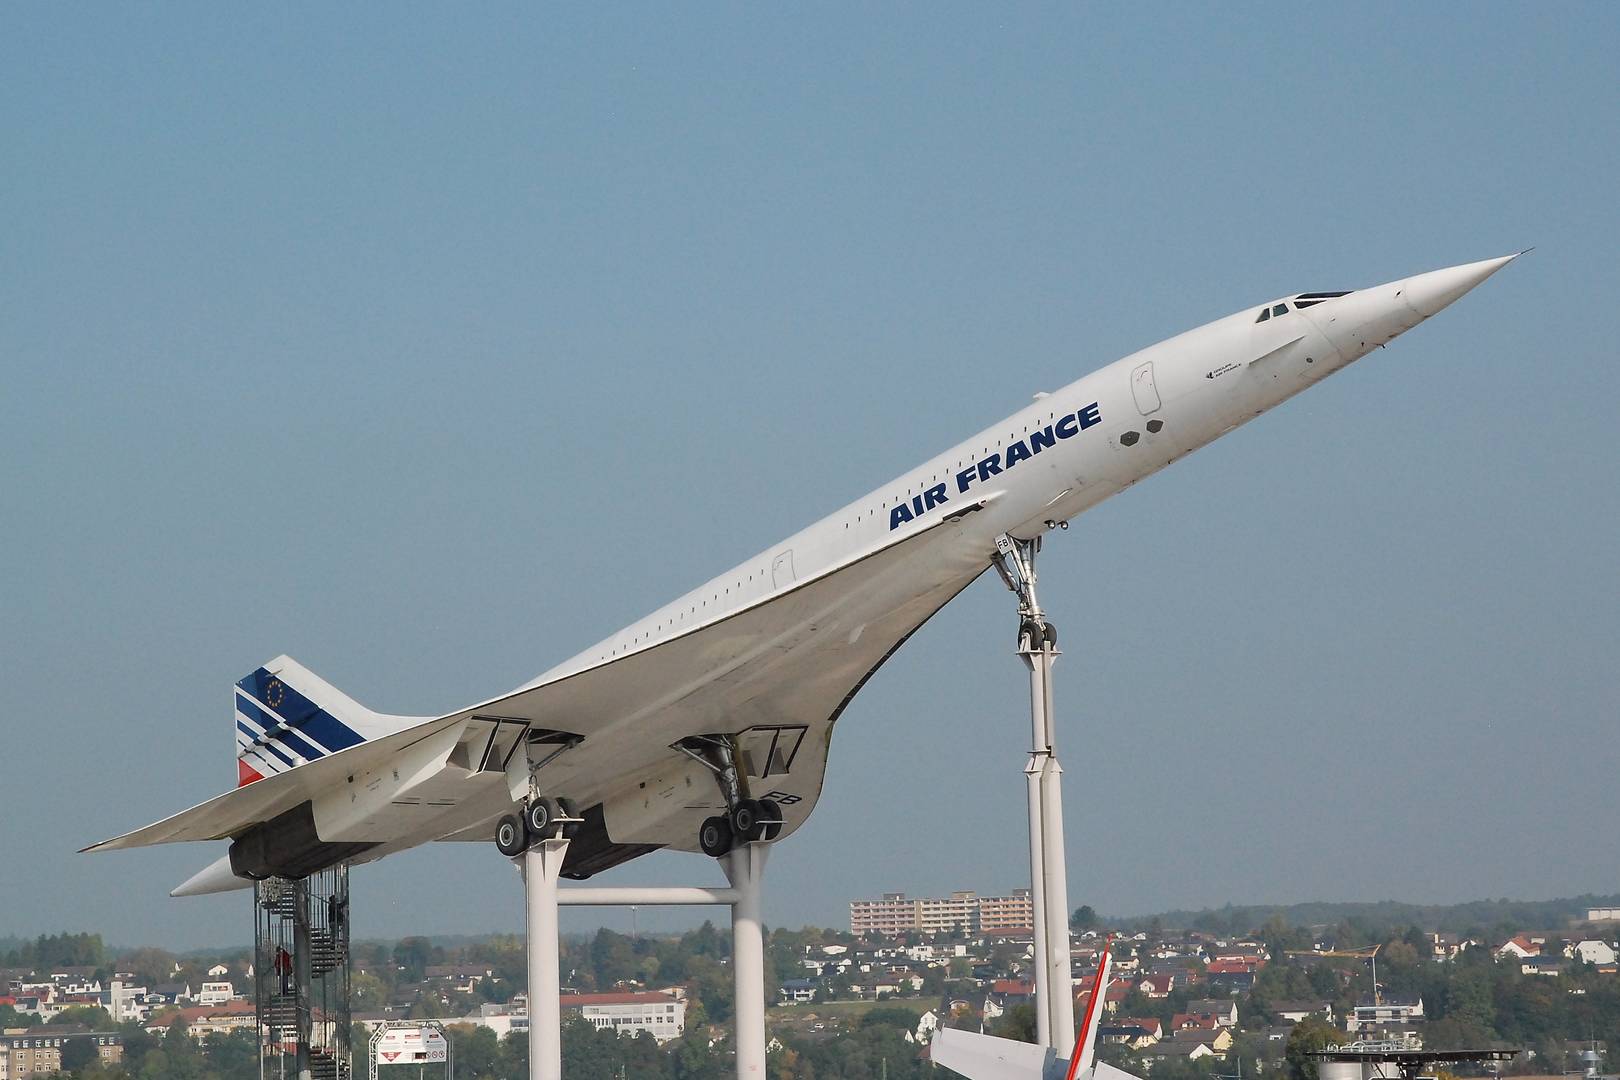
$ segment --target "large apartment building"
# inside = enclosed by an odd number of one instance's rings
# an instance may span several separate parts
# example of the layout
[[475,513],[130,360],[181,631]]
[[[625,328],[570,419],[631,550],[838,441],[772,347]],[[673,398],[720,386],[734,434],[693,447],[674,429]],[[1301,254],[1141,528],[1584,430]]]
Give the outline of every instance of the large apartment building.
[[907,933],[940,933],[1027,929],[1033,925],[1033,901],[1029,890],[1021,889],[1003,897],[980,897],[972,891],[956,891],[943,898],[909,898],[903,893],[887,893],[880,899],[858,900],[850,902],[851,931],[856,934],[874,933],[889,936]]
[[86,1040],[92,1045],[101,1061],[108,1064],[116,1064],[122,1060],[122,1034],[117,1032],[89,1032],[82,1028],[64,1026],[60,1027],[38,1027],[8,1033],[0,1037],[0,1080],[22,1080],[36,1076],[45,1076],[58,1073],[62,1067],[62,1051],[70,1040]]
[[1010,896],[979,898],[976,929],[980,931],[1031,929],[1034,924],[1033,898],[1030,889],[1015,889]]

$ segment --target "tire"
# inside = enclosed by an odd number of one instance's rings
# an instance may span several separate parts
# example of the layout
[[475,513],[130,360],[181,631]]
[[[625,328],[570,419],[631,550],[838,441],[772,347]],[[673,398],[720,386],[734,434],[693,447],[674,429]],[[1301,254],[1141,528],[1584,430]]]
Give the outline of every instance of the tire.
[[704,854],[716,858],[722,857],[732,849],[734,842],[734,836],[730,822],[725,816],[714,816],[704,820],[700,828],[699,837],[700,847]]
[[751,842],[762,838],[764,821],[759,802],[751,799],[746,799],[739,802],[730,812],[730,822],[734,836],[746,842]]
[[[560,798],[557,801],[562,818],[578,818],[582,816],[578,811],[576,804],[572,800]],[[575,837],[583,826],[583,822],[566,822],[561,827],[561,835],[565,838],[571,839]]]
[[1051,649],[1056,650],[1058,644],[1057,631],[1054,625],[1049,622],[1044,622],[1041,624],[1042,630],[1042,637],[1046,645]]
[[508,857],[515,857],[523,853],[527,846],[527,838],[522,820],[515,815],[508,814],[501,817],[498,822],[495,837],[496,846],[501,853]]
[[541,840],[555,838],[560,828],[554,820],[559,816],[559,808],[556,800],[549,798],[537,798],[531,800],[525,808],[523,822],[526,831],[531,839]]
[[767,799],[759,800],[760,813],[763,825],[761,839],[768,842],[776,840],[781,833],[784,819],[783,813],[780,805],[773,800]]

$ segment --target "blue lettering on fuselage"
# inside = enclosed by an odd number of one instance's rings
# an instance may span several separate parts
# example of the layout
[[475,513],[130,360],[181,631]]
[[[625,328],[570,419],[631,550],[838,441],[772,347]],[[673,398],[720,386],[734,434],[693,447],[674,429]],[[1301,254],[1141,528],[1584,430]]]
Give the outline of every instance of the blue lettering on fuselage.
[[[956,490],[959,494],[967,492],[973,483],[987,481],[991,476],[998,475],[1056,445],[1058,441],[1071,438],[1101,421],[1099,403],[1094,402],[1058,419],[1055,423],[1031,432],[1026,439],[1018,440],[955,473]],[[945,484],[938,484],[905,502],[895,505],[890,512],[890,527],[891,531],[948,502]]]

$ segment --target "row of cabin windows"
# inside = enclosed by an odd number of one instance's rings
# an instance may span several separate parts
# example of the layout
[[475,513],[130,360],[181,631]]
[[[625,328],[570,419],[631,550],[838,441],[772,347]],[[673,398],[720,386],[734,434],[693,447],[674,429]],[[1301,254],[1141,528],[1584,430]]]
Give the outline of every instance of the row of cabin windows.
[[[680,614],[666,623],[660,623],[657,629],[662,631],[667,626],[672,626],[688,614],[695,614],[700,607],[707,607],[707,599],[689,608],[689,612]],[[610,651],[608,655],[613,656],[635,644],[639,644],[644,637],[650,639],[652,630],[645,635],[637,635],[631,642]],[[858,521],[877,514],[889,504],[867,510],[858,515],[853,521]],[[905,497],[907,499],[924,489],[918,488],[908,488]],[[941,474],[933,474],[930,483],[938,483]],[[713,597],[717,602],[721,595],[729,595],[729,587],[721,594],[717,594]],[[965,462],[960,459],[955,465],[960,470]],[[1009,443],[1016,438],[1016,433],[1010,433],[1008,439]],[[1055,411],[1049,413],[1048,420],[1055,420]],[[1023,431],[1026,435],[1030,430],[1030,425],[1025,425]],[[844,522],[844,529],[849,529],[851,521]],[[988,446],[980,453],[988,455]],[[900,500],[897,496],[893,501],[897,506]],[[750,574],[746,580],[751,581],[754,575]],[[740,589],[743,582],[739,581],[736,587]]]

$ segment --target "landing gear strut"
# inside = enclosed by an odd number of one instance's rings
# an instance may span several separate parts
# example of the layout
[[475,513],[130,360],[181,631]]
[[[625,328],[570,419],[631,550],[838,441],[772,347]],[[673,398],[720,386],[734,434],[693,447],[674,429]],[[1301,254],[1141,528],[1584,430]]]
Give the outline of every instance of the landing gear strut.
[[1061,770],[1055,750],[1052,671],[1058,653],[1056,632],[1036,597],[1036,560],[1041,538],[1023,539],[1005,535],[997,538],[994,565],[1008,587],[1018,598],[1019,630],[1016,652],[1030,672],[1032,744],[1025,771],[1028,805],[1031,872],[1035,928],[1036,1044],[1055,1047],[1060,1056],[1071,1056],[1074,1044],[1074,1018],[1061,790]]
[[780,835],[784,818],[780,805],[771,799],[754,799],[746,796],[742,777],[736,767],[736,750],[733,737],[724,735],[705,735],[686,738],[674,744],[674,748],[686,754],[712,772],[728,808],[727,813],[706,818],[699,828],[699,846],[703,853],[717,859],[725,856],[741,844],[773,841]]

